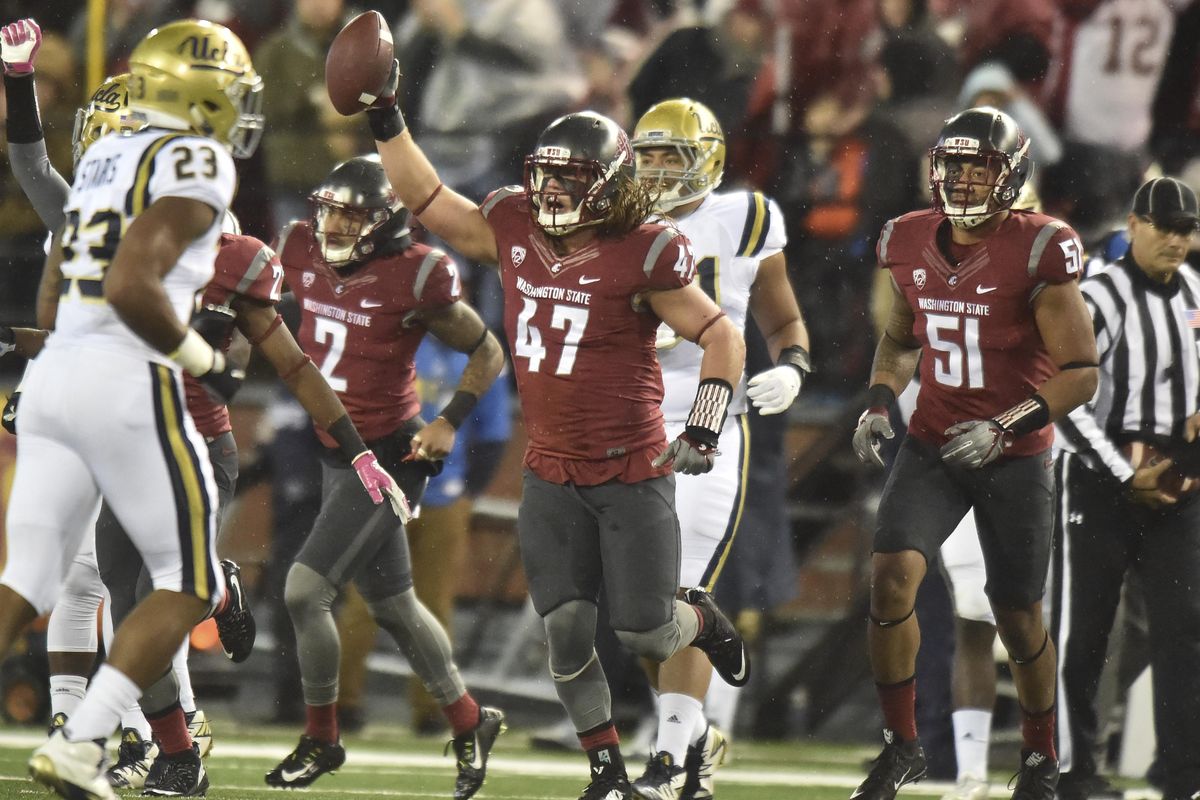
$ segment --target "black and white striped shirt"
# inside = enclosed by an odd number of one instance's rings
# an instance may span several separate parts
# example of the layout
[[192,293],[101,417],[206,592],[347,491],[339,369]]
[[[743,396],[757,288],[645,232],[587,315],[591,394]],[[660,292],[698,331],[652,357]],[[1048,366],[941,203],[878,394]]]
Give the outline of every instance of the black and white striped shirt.
[[1200,272],[1184,263],[1169,285],[1152,281],[1127,255],[1084,280],[1080,287],[1091,313],[1100,359],[1099,389],[1093,398],[1058,422],[1059,443],[1065,449],[1079,454],[1090,468],[1108,472],[1122,482],[1133,476],[1133,468],[1119,450],[1119,444],[1130,439],[1183,442],[1184,421],[1200,407]]

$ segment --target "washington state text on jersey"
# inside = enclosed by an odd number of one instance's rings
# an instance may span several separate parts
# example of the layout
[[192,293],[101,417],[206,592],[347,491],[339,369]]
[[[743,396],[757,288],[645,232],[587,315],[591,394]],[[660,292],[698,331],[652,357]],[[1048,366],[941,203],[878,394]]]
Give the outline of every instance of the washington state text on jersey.
[[303,301],[304,309],[328,318],[364,327],[371,327],[371,316],[314,300],[306,297]]
[[990,306],[986,304],[972,303],[960,300],[920,297],[917,304],[921,310],[928,311],[967,314],[978,316],[990,316]]
[[526,296],[537,299],[563,300],[584,305],[590,305],[591,293],[580,291],[559,286],[534,286],[518,275],[517,280],[517,287]]

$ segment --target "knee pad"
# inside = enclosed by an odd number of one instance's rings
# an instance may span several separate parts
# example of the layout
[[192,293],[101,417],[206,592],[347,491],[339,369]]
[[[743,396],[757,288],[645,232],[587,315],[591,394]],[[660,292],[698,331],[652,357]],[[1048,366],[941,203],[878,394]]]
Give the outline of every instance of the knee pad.
[[660,663],[674,655],[681,648],[679,624],[674,619],[652,630],[636,632],[617,630],[615,632],[620,642],[626,647],[638,655]]
[[53,609],[47,629],[47,650],[51,652],[95,652],[98,646],[97,625],[97,614],[103,595],[103,586],[96,571],[76,562],[71,565],[61,594]]
[[555,679],[566,679],[583,671],[595,656],[594,646],[597,610],[595,604],[580,600],[571,600],[545,614],[543,621],[547,637],[550,670]]
[[303,564],[295,562],[290,569],[285,582],[284,601],[293,620],[302,619],[311,614],[331,612],[332,605],[338,593],[337,587],[326,578]]

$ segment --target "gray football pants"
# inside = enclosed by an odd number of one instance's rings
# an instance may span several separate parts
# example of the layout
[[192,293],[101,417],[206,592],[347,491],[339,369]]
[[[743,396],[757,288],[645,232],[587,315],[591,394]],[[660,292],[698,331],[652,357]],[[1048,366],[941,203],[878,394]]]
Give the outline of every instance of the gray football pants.
[[[430,694],[444,707],[465,695],[466,688],[453,661],[450,642],[444,628],[415,595],[406,532],[387,502],[375,507],[352,467],[328,460],[322,462],[323,506],[285,582],[285,600],[295,630],[305,704],[326,705],[337,701],[340,646],[331,606],[344,583],[353,580],[367,603],[376,622],[391,635]],[[419,501],[427,479],[423,466],[393,463],[386,465],[413,505]]]

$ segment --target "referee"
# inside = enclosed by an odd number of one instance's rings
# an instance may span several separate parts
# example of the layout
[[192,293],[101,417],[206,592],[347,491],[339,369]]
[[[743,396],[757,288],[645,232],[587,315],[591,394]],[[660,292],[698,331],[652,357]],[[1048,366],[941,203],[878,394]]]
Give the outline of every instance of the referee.
[[[1091,312],[1100,358],[1100,386],[1094,398],[1058,423],[1064,452],[1057,466],[1062,491],[1056,535],[1055,630],[1060,659],[1059,750],[1063,773],[1058,792],[1062,800],[1083,800],[1099,786],[1095,757],[1098,723],[1093,703],[1126,570],[1136,570],[1144,586],[1155,702],[1155,729],[1166,800],[1184,800],[1200,792],[1200,505],[1195,494],[1179,491],[1179,473],[1189,471],[1189,448],[1199,448],[1200,403],[1200,272],[1183,263],[1200,222],[1195,193],[1174,178],[1159,178],[1143,184],[1135,195],[1127,224],[1131,245],[1127,254],[1084,281],[1081,288]],[[1147,443],[1175,460],[1146,458]]]

